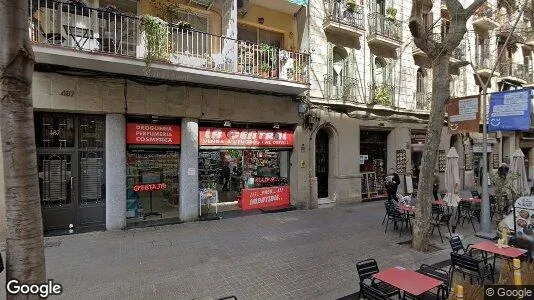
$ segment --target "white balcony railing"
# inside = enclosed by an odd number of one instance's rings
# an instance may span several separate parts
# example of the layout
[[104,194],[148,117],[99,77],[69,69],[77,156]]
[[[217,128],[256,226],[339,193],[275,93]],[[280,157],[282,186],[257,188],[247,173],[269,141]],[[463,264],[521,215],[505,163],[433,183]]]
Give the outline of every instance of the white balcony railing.
[[122,14],[114,9],[97,9],[77,4],[51,0],[29,0],[31,24],[30,22],[29,34],[32,42],[81,51],[142,59],[167,63],[215,71],[303,83],[309,83],[308,75],[309,55],[260,44],[243,41],[194,30],[187,23],[171,24],[160,21],[158,34],[148,34],[142,25],[143,17]]

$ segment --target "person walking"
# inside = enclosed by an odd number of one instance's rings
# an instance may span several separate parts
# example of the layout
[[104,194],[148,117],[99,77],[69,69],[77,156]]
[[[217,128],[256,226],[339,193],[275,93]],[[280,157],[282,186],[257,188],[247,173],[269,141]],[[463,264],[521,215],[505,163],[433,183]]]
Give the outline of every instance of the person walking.
[[398,187],[400,184],[400,178],[393,168],[391,168],[390,171],[389,175],[386,176],[385,181],[385,185],[388,198],[388,201],[395,200],[397,203],[399,200],[397,196],[397,191]]
[[229,191],[229,186],[231,175],[231,171],[229,165],[230,164],[226,161],[225,161],[222,168],[221,173],[223,181],[223,186],[222,190],[225,191]]

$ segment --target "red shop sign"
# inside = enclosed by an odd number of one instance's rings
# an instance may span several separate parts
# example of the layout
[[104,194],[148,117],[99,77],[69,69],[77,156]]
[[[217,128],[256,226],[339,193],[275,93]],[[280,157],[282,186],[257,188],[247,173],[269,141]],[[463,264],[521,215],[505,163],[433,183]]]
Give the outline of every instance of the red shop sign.
[[242,190],[242,197],[240,206],[242,210],[249,210],[265,208],[271,207],[286,206],[290,205],[290,190],[289,186],[280,186],[278,187],[256,188]]
[[142,184],[134,185],[133,187],[133,191],[138,192],[148,192],[161,190],[165,190],[167,187],[168,186],[164,183],[156,183],[152,184]]
[[246,129],[224,128],[199,128],[199,146],[226,146],[249,147],[285,148],[293,148],[293,132],[288,130],[262,130]]
[[146,145],[179,145],[181,141],[180,127],[176,125],[167,125],[149,124],[127,123],[127,144]]

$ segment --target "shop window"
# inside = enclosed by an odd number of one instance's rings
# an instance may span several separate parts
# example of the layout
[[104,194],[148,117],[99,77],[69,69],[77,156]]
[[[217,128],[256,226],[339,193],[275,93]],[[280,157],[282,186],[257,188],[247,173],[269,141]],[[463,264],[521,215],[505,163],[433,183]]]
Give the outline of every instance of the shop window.
[[244,190],[274,187],[288,186],[289,162],[289,151],[267,150],[249,150],[231,149],[229,150],[203,150],[199,152],[199,186],[201,190],[202,213],[205,214],[213,212],[212,205],[216,204],[218,212],[241,209],[240,205]]
[[281,33],[258,28],[250,25],[242,24],[238,24],[238,39],[244,41],[260,44],[266,44],[270,46],[279,48],[283,48],[284,42],[284,35]]

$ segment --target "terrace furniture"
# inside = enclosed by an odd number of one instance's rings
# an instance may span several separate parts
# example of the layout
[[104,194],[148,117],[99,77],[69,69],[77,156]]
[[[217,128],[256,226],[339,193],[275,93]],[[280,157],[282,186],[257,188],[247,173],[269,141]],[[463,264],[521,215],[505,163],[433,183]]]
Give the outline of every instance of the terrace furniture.
[[432,230],[431,235],[433,235],[434,230],[437,228],[441,241],[443,244],[443,239],[440,228],[441,226],[445,226],[448,230],[450,236],[452,237],[452,234],[449,225],[452,214],[440,214],[442,215],[438,215],[436,220],[432,221],[431,220]]
[[390,296],[389,296],[380,290],[373,286],[362,282],[360,282],[360,290],[358,295],[358,299],[379,300],[384,300],[391,299]]
[[418,297],[431,290],[441,285],[443,282],[433,277],[428,276],[412,270],[401,267],[394,267],[378,273],[374,274],[373,278],[380,280],[393,286],[403,291],[407,294]]
[[410,218],[407,214],[403,213],[398,209],[395,207],[387,207],[387,213],[388,215],[386,223],[385,234],[387,231],[387,229],[390,221],[392,221],[394,225],[394,229],[397,229],[399,223],[401,224],[401,228],[399,230],[399,236],[401,236],[402,232],[403,225],[406,224],[406,226],[411,228]]
[[[495,264],[497,255],[498,256],[507,260],[509,264],[512,259],[519,257],[528,252],[527,250],[522,249],[509,246],[505,245],[500,247],[493,242],[485,241],[472,245],[472,248],[480,250],[486,255],[486,253],[493,253],[493,272],[495,269]],[[485,257],[485,262],[487,261]]]
[[394,208],[395,208],[395,204],[391,201],[389,200],[388,199],[385,203],[386,212],[383,219],[382,224],[383,225],[386,220],[386,219],[388,216],[388,206]]
[[[379,291],[388,297],[396,296],[400,296],[400,290],[384,282],[379,281],[374,279],[373,276],[379,272],[379,268],[375,259],[368,259],[356,263],[356,267],[360,281],[360,287],[367,282],[370,286]],[[361,292],[360,295],[361,298]]]
[[463,276],[464,280],[466,275],[470,277],[470,283],[473,284],[473,276],[477,279],[477,284],[483,284],[486,279],[491,279],[494,283],[494,269],[492,265],[483,261],[478,260],[470,255],[451,252],[451,282],[453,282],[453,277],[455,272],[460,272]]
[[462,222],[461,225],[463,226],[466,219],[467,219],[469,223],[471,223],[475,233],[476,233],[476,230],[473,219],[474,217],[474,212],[471,208],[471,201],[463,199],[459,202],[458,207],[458,212],[457,225],[461,218]]

